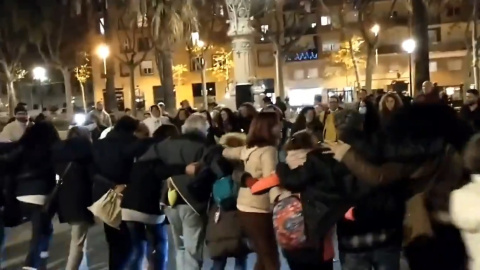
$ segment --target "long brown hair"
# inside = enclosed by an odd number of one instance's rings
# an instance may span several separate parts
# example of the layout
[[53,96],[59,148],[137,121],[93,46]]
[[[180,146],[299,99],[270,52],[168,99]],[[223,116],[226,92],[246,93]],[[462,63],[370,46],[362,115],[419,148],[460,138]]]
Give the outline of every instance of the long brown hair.
[[275,126],[280,124],[280,122],[277,114],[273,112],[262,112],[254,117],[249,129],[249,132],[247,136],[247,148],[255,147],[255,146],[259,147],[270,146],[276,146],[280,135],[272,133]]
[[[379,108],[380,115],[388,115],[395,111],[403,106],[403,103],[401,99],[397,94],[393,92],[389,92],[389,93],[384,94],[380,100],[379,107]],[[387,97],[388,98],[392,98],[395,100],[395,104],[393,109],[391,110],[389,110],[386,106]]]

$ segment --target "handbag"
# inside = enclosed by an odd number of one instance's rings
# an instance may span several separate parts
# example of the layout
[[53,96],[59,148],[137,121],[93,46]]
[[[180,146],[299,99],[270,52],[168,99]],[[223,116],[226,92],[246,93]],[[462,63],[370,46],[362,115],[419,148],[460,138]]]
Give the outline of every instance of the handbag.
[[92,212],[93,215],[99,218],[103,222],[108,225],[114,228],[118,229],[122,221],[121,210],[121,205],[122,195],[115,192],[115,191],[111,189],[100,198],[100,199],[95,202],[89,207],[87,209]]
[[47,213],[51,213],[52,212],[52,208],[55,202],[57,201],[58,195],[59,190],[62,185],[64,181],[64,178],[69,171],[72,165],[72,162],[69,162],[57,182],[55,186],[51,192],[47,197],[43,206],[42,210]]

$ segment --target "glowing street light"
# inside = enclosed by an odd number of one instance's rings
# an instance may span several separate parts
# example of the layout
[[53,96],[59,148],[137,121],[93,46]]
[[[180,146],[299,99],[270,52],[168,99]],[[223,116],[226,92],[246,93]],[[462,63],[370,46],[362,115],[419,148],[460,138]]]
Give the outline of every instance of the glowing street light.
[[42,67],[35,67],[33,70],[33,79],[39,81],[39,82],[43,82],[43,81],[47,80],[46,71],[46,69]]
[[[379,37],[378,36],[380,29],[380,28],[379,24],[376,24],[372,26],[370,30],[373,34],[374,32],[375,37]],[[376,65],[378,65],[378,48],[376,48],[375,53]]]
[[97,55],[103,60],[104,68],[104,74],[106,74],[106,57],[107,59],[110,54],[110,51],[108,46],[104,44],[101,44],[97,49]]
[[411,39],[406,39],[408,40],[403,41],[402,45],[402,49],[409,54],[409,78],[410,92],[410,96],[413,96],[412,74],[412,54],[415,50],[416,46],[416,44],[415,40]]
[[109,47],[107,45],[103,44],[101,45],[97,48],[97,54],[100,58],[105,59],[109,56],[110,52]]
[[411,39],[406,39],[402,44],[402,49],[406,52],[410,54],[413,53],[416,47],[416,43],[415,40]]
[[380,26],[377,24],[375,24],[375,26],[374,24],[370,30],[373,34],[374,33],[375,36],[378,36],[380,30]]

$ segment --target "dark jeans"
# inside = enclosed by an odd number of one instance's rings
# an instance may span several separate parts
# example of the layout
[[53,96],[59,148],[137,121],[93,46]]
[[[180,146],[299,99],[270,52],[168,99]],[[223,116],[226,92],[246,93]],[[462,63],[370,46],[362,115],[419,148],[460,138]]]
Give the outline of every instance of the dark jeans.
[[437,269],[460,270],[467,269],[467,257],[465,248],[459,231],[454,227],[450,225],[446,225],[434,224],[433,227],[435,237],[418,237],[411,242],[404,248],[404,252],[409,264],[410,270]]
[[130,221],[126,222],[128,230],[129,231],[132,243],[132,247],[129,258],[129,270],[142,270],[143,260],[146,254],[149,254],[150,262],[153,265],[148,268],[154,270],[167,270],[168,258],[168,234],[166,226],[162,223],[153,225]]
[[333,270],[333,260],[323,261],[323,254],[319,251],[315,249],[299,249],[297,250],[282,250],[284,256],[289,266],[290,270],[302,270],[306,269],[325,270]]
[[342,266],[342,270],[400,270],[401,247],[393,246],[391,247],[379,248],[372,251],[364,252],[346,252],[340,251],[340,259]]
[[109,270],[124,270],[127,265],[131,248],[131,241],[129,233],[125,222],[121,222],[120,229],[113,228],[108,225],[104,224],[104,228],[106,239],[108,245],[109,251]]
[[[223,259],[215,259],[213,260],[213,264],[211,270],[224,270],[226,266],[228,257]],[[246,270],[247,268],[247,264],[246,266],[247,260],[246,256],[241,258],[235,258],[235,263],[234,270]]]
[[43,211],[43,206],[29,203],[20,202],[20,208],[22,215],[26,217],[30,220],[32,227],[32,234],[29,248],[25,262],[25,267],[37,268],[41,268],[43,263],[45,263],[48,257],[48,253],[49,245],[53,232],[53,228],[51,220],[52,219],[52,215]]

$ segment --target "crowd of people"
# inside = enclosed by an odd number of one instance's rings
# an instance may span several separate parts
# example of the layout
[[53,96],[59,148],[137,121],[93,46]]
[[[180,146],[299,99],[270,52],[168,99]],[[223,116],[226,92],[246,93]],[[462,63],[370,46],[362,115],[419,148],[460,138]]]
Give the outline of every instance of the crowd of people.
[[[27,111],[19,106],[15,111],[15,118],[0,135],[5,140],[0,145],[2,239],[4,227],[13,227],[26,222],[32,223],[32,234],[23,269],[45,269],[50,241],[53,234],[52,217],[58,215],[60,222],[71,225],[71,241],[66,270],[79,269],[84,253],[88,231],[96,222],[88,207],[110,192],[121,196],[121,221],[117,227],[104,223],[109,269],[116,270],[130,269],[141,270],[146,259],[150,269],[168,269],[168,248],[173,248],[176,255],[175,265],[177,270],[201,270],[206,253],[213,261],[212,270],[225,270],[227,258],[234,258],[236,270],[247,270],[247,255],[256,253],[255,270],[280,270],[280,251],[292,270],[332,270],[334,254],[333,241],[336,236],[341,266],[343,270],[400,270],[400,261],[403,253],[411,269],[480,270],[480,213],[476,208],[480,198],[480,137],[474,133],[480,130],[479,91],[468,89],[465,105],[459,113],[445,103],[427,82],[423,93],[412,100],[392,91],[377,97],[362,89],[358,93],[358,100],[348,109],[337,96],[329,96],[328,103],[302,108],[293,124],[285,116],[289,107],[279,101],[275,104],[265,99],[259,112],[251,103],[242,104],[235,113],[227,107],[212,111],[196,111],[185,101],[174,117],[167,114],[161,104],[152,106],[141,121],[127,114],[117,120],[111,119],[99,102],[88,118],[95,125],[75,126],[70,129],[66,140],[61,140],[55,127],[45,118],[29,124]],[[168,247],[167,224],[172,229],[174,247]]]

